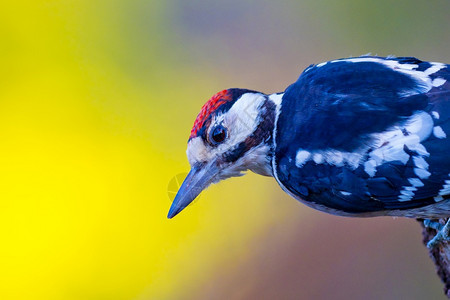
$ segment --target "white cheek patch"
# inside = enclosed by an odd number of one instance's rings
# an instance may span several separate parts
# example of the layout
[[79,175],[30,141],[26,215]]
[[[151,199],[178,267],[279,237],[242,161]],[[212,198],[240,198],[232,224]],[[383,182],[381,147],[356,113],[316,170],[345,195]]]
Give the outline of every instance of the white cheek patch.
[[[187,156],[191,166],[198,162],[207,162],[221,155],[235,146],[244,141],[255,131],[260,122],[259,117],[262,105],[266,99],[265,95],[258,93],[246,93],[239,98],[227,112],[215,116],[207,130],[207,136],[220,124],[227,129],[227,137],[224,142],[215,147],[211,146],[200,137],[195,137],[189,141],[187,151]],[[256,167],[252,166],[259,171],[259,162],[262,161],[263,169],[261,172],[265,174],[268,173],[265,169],[265,155],[264,160],[260,159],[264,155],[256,155],[255,152],[252,157],[258,162]],[[240,171],[247,169],[247,166],[239,166],[234,170],[230,170],[231,174],[239,174]],[[241,160],[247,164],[247,161]]]
[[[228,130],[228,138],[225,143],[219,146],[217,150],[222,151],[242,142],[254,132],[260,122],[259,118],[260,108],[266,99],[263,94],[255,93],[246,93],[241,96],[223,117],[223,124]],[[217,124],[217,121],[213,122]]]
[[198,162],[203,162],[208,161],[212,158],[211,154],[208,150],[203,141],[201,137],[195,137],[189,141],[186,153],[187,155],[188,160],[191,166]]

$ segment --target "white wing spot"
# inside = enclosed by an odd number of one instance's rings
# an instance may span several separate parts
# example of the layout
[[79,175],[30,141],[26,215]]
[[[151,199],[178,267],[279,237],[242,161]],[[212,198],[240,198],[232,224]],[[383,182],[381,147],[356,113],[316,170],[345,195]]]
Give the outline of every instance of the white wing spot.
[[440,126],[435,126],[433,129],[433,135],[437,138],[441,139],[446,138],[446,134]]
[[436,202],[439,202],[445,199],[440,195],[439,195],[435,197],[434,198],[435,203]]
[[446,65],[441,63],[437,63],[435,62],[430,64],[432,64],[432,66],[423,72],[424,74],[428,76],[437,72],[442,69],[446,67]]
[[435,78],[432,82],[433,87],[439,87],[443,85],[446,81],[445,79],[441,78]]
[[435,111],[432,111],[431,113],[434,119],[438,120],[440,117],[439,113]]
[[344,191],[340,191],[341,194],[345,196],[349,196],[353,194],[352,193]]
[[414,172],[419,178],[423,179],[427,179],[431,174],[431,173],[424,169],[418,168],[414,168]]
[[426,148],[421,144],[418,144],[414,145],[408,145],[409,149],[416,152],[417,153],[422,156],[428,156],[430,155],[429,152],[427,152]]
[[430,115],[429,114],[422,111],[413,115],[406,126],[407,131],[414,134],[418,135],[420,139],[420,141],[422,141],[429,137],[432,128],[434,123]]
[[418,168],[425,169],[425,170],[428,169],[429,165],[425,160],[423,157],[418,156],[414,156],[413,159],[413,161],[416,167]]
[[424,186],[423,182],[420,179],[416,178],[409,178],[408,180],[411,185],[412,186],[407,186],[402,189],[399,196],[398,201],[402,202],[411,200],[414,196],[415,193],[413,192],[417,191],[417,188],[420,187]]
[[400,195],[401,194],[398,199],[398,201],[402,202],[411,200],[414,196],[414,191],[418,190],[417,189],[416,187],[405,187],[404,189],[400,191]]
[[297,152],[296,159],[296,163],[295,161],[296,166],[300,168],[301,167],[307,162],[311,155],[311,153],[305,150],[300,150]]
[[[450,180],[445,180],[445,182],[442,188],[439,192],[440,197],[441,196],[448,195],[450,194]],[[450,177],[450,174],[449,175]]]
[[326,157],[328,163],[336,166],[341,167],[344,165],[344,158],[342,152],[336,151],[335,150],[334,155],[330,155]]
[[411,200],[413,198],[415,193],[413,192],[417,191],[417,188],[420,187],[424,186],[423,182],[418,178],[409,178],[408,180],[411,185],[412,186],[406,186],[400,191],[400,195],[398,197],[398,201],[402,202]]
[[322,164],[324,162],[324,158],[322,154],[316,153],[313,155],[313,159],[316,164]]
[[[404,151],[405,145],[412,151],[414,151],[419,155],[414,158],[417,169],[422,169],[422,171],[417,171],[416,175],[421,178],[428,177],[427,172],[428,164],[421,156],[430,156],[426,149],[420,142],[424,140],[430,135],[433,129],[433,121],[430,115],[422,111],[417,113],[410,118],[404,127],[396,126],[384,132],[371,135],[376,141],[374,148],[376,149],[369,153],[369,158],[364,164],[365,172],[371,177],[375,176],[376,168],[384,163],[394,161],[400,161],[405,165],[410,158],[410,155]],[[410,134],[404,135],[405,130]],[[418,172],[421,176],[417,175]]]
[[413,186],[416,187],[420,187],[424,186],[424,184],[420,179],[416,178],[411,178],[407,180],[410,182],[409,183]]
[[376,173],[376,167],[378,166],[377,162],[373,159],[370,159],[364,163],[364,169],[367,174],[371,177],[374,177]]
[[363,157],[363,154],[356,152],[344,152],[332,149],[327,150],[322,150],[316,151],[312,153],[312,157],[313,161],[317,164],[327,163],[327,164],[336,166],[337,167],[342,167],[346,165],[353,169],[357,169]]

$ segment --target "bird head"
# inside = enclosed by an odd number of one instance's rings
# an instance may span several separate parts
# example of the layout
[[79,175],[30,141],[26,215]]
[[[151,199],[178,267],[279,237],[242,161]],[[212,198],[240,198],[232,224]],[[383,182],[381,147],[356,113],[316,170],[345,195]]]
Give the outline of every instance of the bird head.
[[272,176],[271,158],[273,150],[272,139],[276,109],[276,103],[267,95],[254,91],[242,89],[228,89],[217,93],[205,103],[195,121],[188,141],[187,154],[191,169],[181,186],[173,202],[168,214],[168,218],[172,218],[180,212],[188,205],[205,189],[212,183],[216,183],[224,179],[236,176],[241,176],[245,171],[250,170],[261,175]]

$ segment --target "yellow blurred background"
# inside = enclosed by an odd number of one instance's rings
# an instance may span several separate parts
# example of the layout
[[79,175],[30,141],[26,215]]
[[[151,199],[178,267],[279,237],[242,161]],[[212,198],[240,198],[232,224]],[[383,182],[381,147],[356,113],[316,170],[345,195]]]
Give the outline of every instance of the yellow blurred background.
[[283,91],[310,64],[369,52],[380,55],[416,56],[426,60],[450,62],[450,2],[446,0],[358,1],[254,1],[68,0],[64,1],[4,1],[0,8],[0,299],[341,299],[437,299],[443,296],[441,285],[425,249],[421,244],[420,227],[414,220],[383,218],[361,220],[340,218],[319,213],[303,206],[284,194],[273,179],[251,174],[210,187],[196,202],[173,220],[165,219],[171,203],[169,181],[190,169],[184,151],[191,127],[201,105],[215,92],[230,87],[250,88],[268,93]]

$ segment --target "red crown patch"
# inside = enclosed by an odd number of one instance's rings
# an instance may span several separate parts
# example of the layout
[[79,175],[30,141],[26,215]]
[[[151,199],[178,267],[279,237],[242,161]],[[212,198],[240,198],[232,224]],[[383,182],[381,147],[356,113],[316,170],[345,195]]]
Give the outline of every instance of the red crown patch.
[[232,100],[232,95],[226,90],[222,90],[210,98],[202,107],[194,123],[189,139],[195,137],[204,124],[208,116],[219,107],[223,104],[231,100]]

